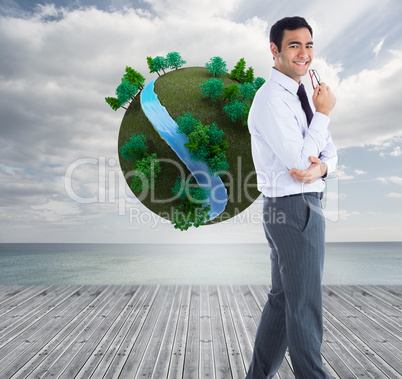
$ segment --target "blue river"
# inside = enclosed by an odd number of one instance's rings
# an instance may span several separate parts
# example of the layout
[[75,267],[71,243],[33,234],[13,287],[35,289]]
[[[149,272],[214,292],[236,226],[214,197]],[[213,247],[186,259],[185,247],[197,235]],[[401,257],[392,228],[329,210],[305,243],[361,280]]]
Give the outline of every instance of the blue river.
[[141,93],[140,99],[142,108],[146,116],[160,135],[171,147],[193,175],[198,184],[210,190],[210,193],[206,205],[210,205],[211,209],[209,213],[211,221],[224,211],[227,203],[227,192],[220,177],[210,175],[208,166],[203,161],[194,161],[190,155],[189,150],[184,144],[189,142],[188,138],[183,134],[177,133],[177,124],[169,114],[164,106],[160,102],[154,90],[154,83],[156,79],[154,79],[145,86]]

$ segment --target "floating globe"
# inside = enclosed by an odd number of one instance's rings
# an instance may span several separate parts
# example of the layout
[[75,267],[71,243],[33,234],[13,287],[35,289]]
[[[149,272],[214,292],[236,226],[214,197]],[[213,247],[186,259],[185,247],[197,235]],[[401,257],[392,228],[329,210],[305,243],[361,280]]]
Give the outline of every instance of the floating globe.
[[[227,197],[221,210],[216,214],[206,224],[222,222],[238,215],[251,205],[260,194],[257,188],[255,171],[252,160],[250,138],[247,126],[240,120],[233,123],[222,108],[226,103],[223,99],[213,102],[202,94],[200,86],[203,82],[210,80],[212,76],[205,67],[191,67],[174,70],[161,75],[153,83],[153,90],[161,104],[166,110],[172,119],[176,120],[186,112],[189,112],[204,125],[211,125],[215,123],[225,134],[224,138],[228,144],[226,154],[229,167],[226,173],[219,175]],[[133,133],[137,135],[143,134],[146,138],[149,154],[155,153],[161,168],[154,181],[152,188],[140,192],[132,190],[134,194],[144,206],[159,216],[168,220],[172,220],[173,210],[182,202],[171,192],[179,175],[186,180],[194,175],[183,161],[149,119],[144,111],[139,95],[130,104],[125,113],[120,127],[118,143],[119,150],[130,138]],[[119,155],[121,168],[126,178],[127,184],[131,189],[133,163],[123,158]],[[226,86],[239,83],[227,74],[222,79]]]

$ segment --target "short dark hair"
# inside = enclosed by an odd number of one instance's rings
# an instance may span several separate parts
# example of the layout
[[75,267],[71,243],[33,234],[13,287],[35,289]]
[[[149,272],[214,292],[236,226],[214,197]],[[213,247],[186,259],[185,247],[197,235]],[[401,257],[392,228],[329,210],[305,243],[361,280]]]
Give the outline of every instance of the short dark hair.
[[311,27],[304,18],[296,16],[294,17],[286,17],[278,21],[271,27],[270,34],[270,42],[273,42],[277,46],[279,53],[281,50],[281,46],[283,38],[284,30],[296,30],[302,28],[307,28],[313,37],[313,32]]

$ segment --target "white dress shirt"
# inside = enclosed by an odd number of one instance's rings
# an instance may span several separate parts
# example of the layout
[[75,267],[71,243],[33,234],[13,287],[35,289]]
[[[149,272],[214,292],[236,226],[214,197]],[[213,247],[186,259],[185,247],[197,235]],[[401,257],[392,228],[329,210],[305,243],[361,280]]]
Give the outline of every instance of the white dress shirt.
[[315,111],[311,96],[308,92],[309,101],[314,114],[311,123],[307,126],[307,120],[297,93],[299,84],[294,80],[273,68],[269,80],[257,91],[251,107],[248,119],[248,125],[251,136],[252,153],[257,176],[258,189],[267,197],[280,197],[299,193],[312,192],[322,192],[325,186],[325,179],[320,179],[310,184],[301,183],[292,178],[288,171],[293,168],[300,170],[305,170],[311,165],[310,156],[318,157],[328,165],[328,174],[335,170],[337,162],[337,152],[328,129],[329,117],[321,113]]

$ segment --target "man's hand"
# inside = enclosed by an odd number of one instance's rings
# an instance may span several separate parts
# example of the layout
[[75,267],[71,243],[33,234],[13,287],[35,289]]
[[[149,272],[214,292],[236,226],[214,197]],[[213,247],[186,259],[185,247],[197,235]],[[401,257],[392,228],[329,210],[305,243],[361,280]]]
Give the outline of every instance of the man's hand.
[[312,156],[308,157],[312,163],[308,169],[300,171],[301,170],[293,169],[289,170],[289,174],[296,180],[303,183],[312,183],[326,175],[327,170],[327,166],[325,162],[321,163],[321,161],[319,158]]
[[336,99],[334,95],[326,84],[322,82],[320,85],[315,88],[313,95],[313,101],[316,111],[328,116],[334,107],[336,102]]

